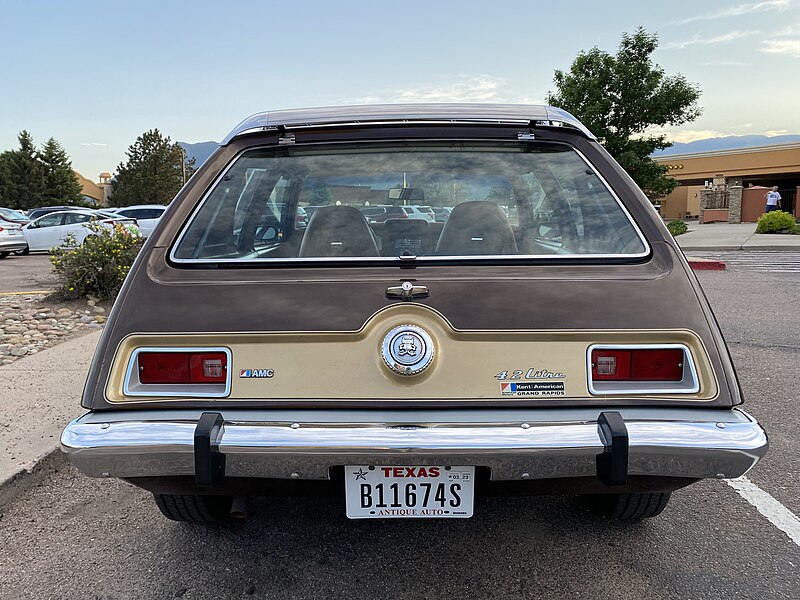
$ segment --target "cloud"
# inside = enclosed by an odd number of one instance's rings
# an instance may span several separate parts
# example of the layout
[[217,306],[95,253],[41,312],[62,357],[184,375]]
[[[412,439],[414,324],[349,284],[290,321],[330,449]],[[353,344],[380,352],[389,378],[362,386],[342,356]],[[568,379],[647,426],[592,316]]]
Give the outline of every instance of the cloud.
[[749,131],[743,132],[731,132],[731,130],[752,129],[752,123],[746,123],[740,125],[732,126],[729,131],[710,130],[683,130],[677,131],[664,128],[654,128],[646,132],[647,134],[658,135],[663,135],[670,141],[676,143],[688,143],[700,140],[714,138],[724,138],[745,135],[762,135],[768,137],[773,137],[788,134],[788,130],[778,130],[758,132]]
[[683,130],[685,131],[669,132],[665,132],[668,139],[673,142],[682,143],[687,143],[703,139],[729,137],[733,135],[733,134],[712,130]]
[[703,62],[699,64],[702,66],[729,66],[742,67],[749,66],[749,63],[742,61],[725,61],[721,60],[719,61],[713,61]]
[[767,40],[762,42],[760,49],[763,52],[777,54],[782,54],[797,58],[800,58],[800,40]]
[[710,45],[728,42],[752,36],[758,34],[758,31],[731,31],[731,32],[713,37],[706,37],[696,36],[690,39],[670,42],[662,46],[663,49],[682,49],[690,46],[701,45]]
[[80,142],[80,144],[78,145],[85,146],[91,146],[106,147],[110,144],[99,142]]
[[350,101],[367,104],[386,103],[482,102],[509,102],[527,104],[542,104],[544,100],[533,98],[519,94],[508,88],[507,80],[485,75],[464,77],[459,80],[427,85],[419,84],[404,88],[375,91],[365,96],[350,99]]
[[720,18],[741,16],[755,13],[773,11],[784,11],[790,8],[791,3],[790,0],[768,0],[766,1],[741,4],[733,6],[729,8],[716,11],[712,13],[708,13],[687,18],[678,22],[681,24],[705,20],[716,20]]

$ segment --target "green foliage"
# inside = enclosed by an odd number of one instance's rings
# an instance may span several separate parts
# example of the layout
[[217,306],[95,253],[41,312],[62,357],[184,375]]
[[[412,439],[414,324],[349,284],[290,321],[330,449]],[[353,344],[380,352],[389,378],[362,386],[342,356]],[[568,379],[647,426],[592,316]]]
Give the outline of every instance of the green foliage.
[[44,183],[44,189],[42,195],[42,202],[46,205],[64,204],[69,205],[81,205],[85,203],[80,182],[72,167],[70,159],[61,145],[51,137],[44,145],[39,153],[38,157],[43,167]]
[[787,230],[792,230],[797,224],[795,219],[790,213],[780,210],[775,210],[760,216],[757,222],[756,233],[778,233]]
[[553,79],[558,91],[548,94],[547,103],[563,108],[582,121],[652,200],[665,196],[677,186],[677,182],[666,175],[668,167],[657,163],[649,157],[652,152],[672,146],[664,135],[649,135],[645,132],[652,127],[677,126],[693,120],[700,115],[701,110],[697,103],[701,94],[698,86],[687,81],[683,75],[667,76],[660,66],[652,62],[651,55],[658,46],[658,35],[648,33],[641,27],[632,35],[624,33],[617,54],[613,56],[595,47],[588,51],[580,52],[567,73],[557,69]]
[[59,284],[55,295],[64,299],[76,299],[85,297],[90,294],[102,300],[115,298],[144,241],[138,229],[131,229],[119,224],[109,227],[96,223],[91,223],[86,225],[92,232],[79,247],[71,234],[64,245],[53,249],[50,259]]
[[323,186],[315,188],[310,194],[308,202],[312,205],[326,206],[333,203],[332,195],[328,186]]
[[688,226],[684,221],[680,220],[672,220],[667,224],[667,228],[674,237],[682,234],[688,232]]
[[112,182],[112,191],[110,202],[112,206],[128,206],[136,204],[168,204],[195,170],[195,159],[187,160],[183,148],[177,143],[172,143],[170,138],[162,135],[156,128],[141,134],[127,152],[128,160],[118,166],[116,176]]
[[0,153],[0,205],[23,210],[44,205],[85,205],[80,183],[72,168],[71,162],[63,147],[52,137],[46,142],[41,151],[37,150],[30,134],[23,129],[18,136],[20,149]]
[[4,152],[1,157],[3,165],[0,174],[4,178],[0,182],[0,196],[5,206],[18,209],[24,209],[41,205],[45,185],[44,178],[44,168],[37,156],[37,152],[32,138],[28,131],[22,130],[18,136],[20,146],[18,150]]

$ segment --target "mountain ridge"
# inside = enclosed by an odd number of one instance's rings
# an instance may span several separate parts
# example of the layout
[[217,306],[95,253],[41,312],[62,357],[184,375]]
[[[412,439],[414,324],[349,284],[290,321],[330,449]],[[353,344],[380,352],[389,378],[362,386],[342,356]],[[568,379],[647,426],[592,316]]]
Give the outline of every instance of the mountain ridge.
[[184,150],[189,159],[194,158],[196,162],[194,167],[199,168],[211,155],[219,146],[219,143],[214,141],[208,141],[204,142],[193,143],[181,142],[177,142]]
[[677,142],[667,149],[654,152],[651,156],[655,158],[663,156],[729,150],[759,147],[800,142],[800,135],[792,134],[775,136],[757,135],[731,136],[708,138],[685,143]]

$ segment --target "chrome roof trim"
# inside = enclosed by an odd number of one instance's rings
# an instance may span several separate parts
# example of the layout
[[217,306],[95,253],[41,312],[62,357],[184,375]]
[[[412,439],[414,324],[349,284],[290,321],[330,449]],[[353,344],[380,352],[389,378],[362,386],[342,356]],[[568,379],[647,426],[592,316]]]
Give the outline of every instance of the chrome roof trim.
[[562,109],[540,105],[500,104],[433,103],[412,104],[383,104],[327,107],[270,111],[252,115],[237,125],[220,143],[223,147],[238,136],[265,131],[273,131],[279,128],[291,129],[369,125],[428,124],[512,124],[524,126],[531,125],[565,127],[577,130],[590,139],[597,139],[578,119]]

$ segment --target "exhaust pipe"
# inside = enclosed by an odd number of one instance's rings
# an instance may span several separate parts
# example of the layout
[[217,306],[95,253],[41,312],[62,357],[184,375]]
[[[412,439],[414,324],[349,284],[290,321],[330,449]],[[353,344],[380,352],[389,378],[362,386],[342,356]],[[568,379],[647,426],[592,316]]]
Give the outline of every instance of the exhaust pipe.
[[248,496],[234,496],[231,507],[230,512],[230,517],[237,519],[245,519],[248,514]]

